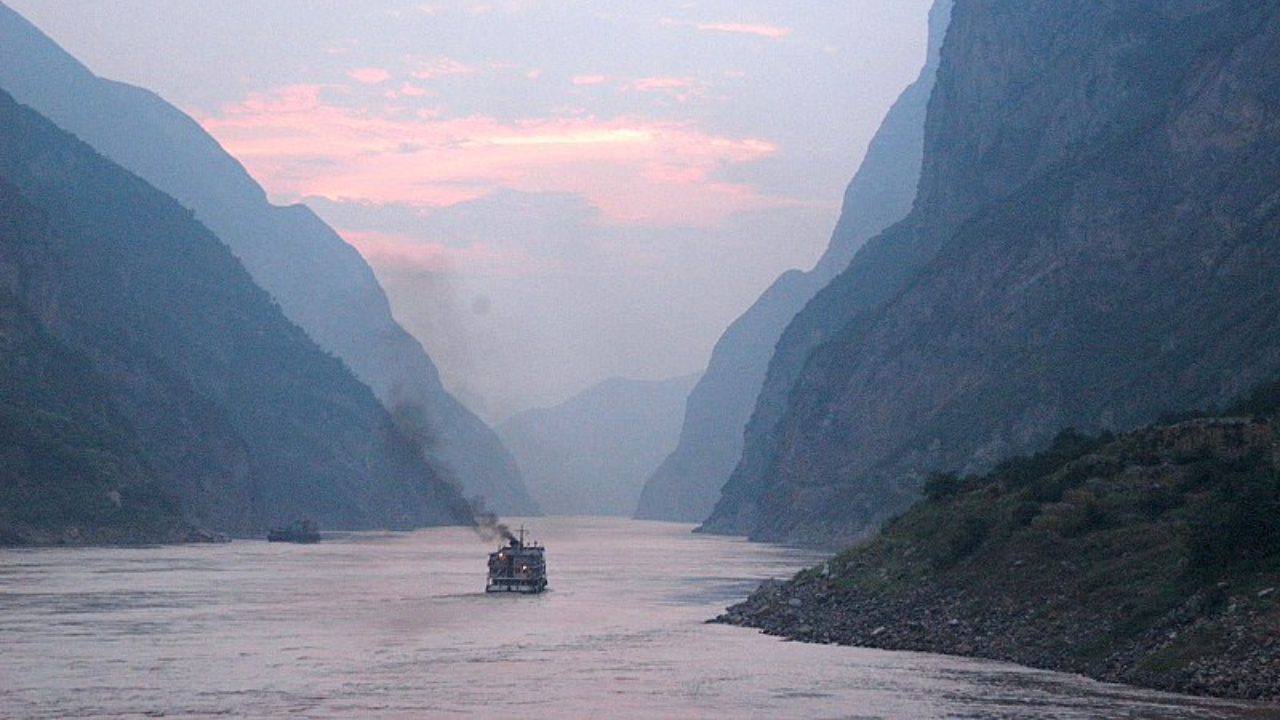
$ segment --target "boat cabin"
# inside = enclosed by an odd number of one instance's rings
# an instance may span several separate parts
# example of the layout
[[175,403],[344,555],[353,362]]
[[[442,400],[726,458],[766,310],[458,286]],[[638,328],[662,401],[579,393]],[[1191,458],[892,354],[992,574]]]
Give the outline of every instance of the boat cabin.
[[521,527],[519,537],[509,537],[507,545],[489,554],[488,577],[486,592],[541,593],[547,586],[545,548],[535,543],[526,543],[524,539],[524,531]]

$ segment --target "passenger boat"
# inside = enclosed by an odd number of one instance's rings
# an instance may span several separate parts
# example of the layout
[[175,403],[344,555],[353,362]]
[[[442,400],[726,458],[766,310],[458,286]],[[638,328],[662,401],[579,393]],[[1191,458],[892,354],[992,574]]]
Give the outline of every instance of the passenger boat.
[[273,528],[268,531],[267,538],[269,542],[286,542],[308,544],[320,542],[320,535],[316,523],[308,518],[302,518],[287,526]]
[[533,594],[544,592],[547,586],[545,555],[545,548],[537,543],[525,543],[524,528],[520,527],[519,536],[508,536],[508,544],[489,554],[487,593],[507,592]]

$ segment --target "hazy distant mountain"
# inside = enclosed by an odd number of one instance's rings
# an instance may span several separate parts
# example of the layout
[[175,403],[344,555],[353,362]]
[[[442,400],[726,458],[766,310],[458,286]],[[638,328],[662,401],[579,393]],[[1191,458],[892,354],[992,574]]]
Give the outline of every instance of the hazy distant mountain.
[[[950,0],[938,0],[931,11],[927,60],[917,80],[905,90],[890,109],[868,147],[864,160],[845,192],[842,212],[825,254],[810,272],[791,271],[779,277],[748,311],[730,325],[716,345],[705,374],[689,398],[679,444],[648,481],[637,513],[638,517],[700,522],[708,516],[742,453],[744,428],[756,405],[776,345],[784,329],[816,293],[846,267],[862,244],[910,212],[920,173],[926,105],[933,86],[939,52],[949,19]],[[779,376],[775,384],[785,384]]]
[[499,434],[516,456],[533,495],[547,513],[630,516],[635,510],[644,481],[677,442],[684,403],[698,376],[692,375],[661,381],[609,379],[586,390],[557,407],[522,412],[498,427]]
[[[173,499],[189,519],[221,531],[255,532],[270,524],[310,515],[326,528],[402,527],[470,521],[470,510],[459,494],[432,470],[367,387],[287,319],[219,240],[175,201],[103,157],[5,93],[0,93],[0,252],[4,380],[2,455],[6,458],[0,515],[11,538],[28,530],[100,539],[161,534],[175,523]],[[133,514],[133,520],[112,517],[113,509]]]
[[99,78],[14,12],[0,3],[0,87],[194,211],[196,217],[232,249],[256,281],[276,298],[285,314],[305,330],[321,347],[338,356],[373,390],[388,408],[408,407],[428,425],[418,430],[431,440],[429,453],[449,470],[467,494],[484,496],[489,507],[506,512],[528,513],[535,510],[512,459],[491,429],[447,393],[422,346],[394,321],[383,291],[363,258],[305,206],[270,206],[262,189],[197,123],[149,91]]
[[1254,384],[1280,374],[1280,58],[1280,3],[1219,1],[1101,3],[1088,0],[957,3],[929,107],[920,191],[912,215],[863,247],[845,272],[820,293],[784,334],[769,376],[818,329],[826,341],[813,350],[785,394],[763,396],[748,429],[744,455],[706,529],[831,545],[858,535],[915,499],[923,473],[931,469],[980,470],[1002,458],[1042,446],[1064,425],[1088,431],[1137,427],[1172,409],[1220,406]]

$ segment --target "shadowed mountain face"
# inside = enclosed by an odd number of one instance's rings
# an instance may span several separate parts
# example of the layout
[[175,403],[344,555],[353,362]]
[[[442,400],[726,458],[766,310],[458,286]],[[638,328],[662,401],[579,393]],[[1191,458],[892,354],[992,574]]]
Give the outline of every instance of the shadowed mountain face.
[[[779,277],[753,305],[727,329],[715,347],[706,372],[688,400],[679,444],[649,479],[639,504],[637,518],[700,521],[709,515],[742,452],[744,427],[756,406],[775,348],[783,331],[817,292],[843,270],[863,243],[909,213],[919,179],[925,113],[950,12],[950,0],[939,0],[931,10],[928,58],[919,78],[895,101],[869,145],[861,166],[846,190],[841,214],[825,254],[809,272],[791,271]],[[779,368],[772,380],[773,393],[785,395],[804,356],[820,336],[813,333],[811,343],[799,343],[793,348],[786,378]]]
[[698,376],[687,376],[661,381],[607,380],[588,389],[557,407],[531,410],[516,415],[497,429],[504,442],[515,454],[536,500],[547,513],[567,515],[633,515],[645,480],[676,443],[685,401]]
[[[39,541],[42,533],[73,534],[72,539],[172,539],[177,507],[193,522],[227,532],[250,532],[306,514],[329,528],[405,527],[470,521],[470,510],[459,494],[430,468],[365,385],[288,320],[224,245],[175,201],[103,157],[5,93],[0,93],[0,266],[3,270],[3,388],[5,485],[0,516],[12,534]],[[132,519],[113,516],[113,508],[133,513]],[[7,473],[19,464],[30,472]]]
[[187,532],[176,503],[165,494],[155,473],[147,465],[125,419],[108,399],[112,387],[86,358],[52,336],[44,323],[56,314],[61,245],[49,231],[47,219],[6,180],[0,179],[0,474],[0,545],[60,542],[150,542],[179,539]]
[[979,470],[1004,457],[1043,445],[1063,425],[1089,430],[1132,428],[1151,421],[1162,411],[1219,405],[1280,370],[1280,68],[1280,3],[1216,1],[1107,3],[1046,1],[956,4],[928,114],[920,191],[912,215],[866,245],[847,270],[814,300],[782,337],[778,357],[814,328],[840,327],[810,354],[772,425],[764,396],[749,427],[744,455],[706,529],[833,545],[859,535],[915,498],[923,473],[931,469]]
[[150,91],[98,78],[17,14],[0,3],[0,87],[195,212],[195,217],[228,245],[256,281],[278,301],[282,310],[323,348],[341,358],[362,381],[371,386],[387,408],[410,407],[427,423],[429,457],[447,470],[468,495],[483,495],[489,507],[500,511],[527,513],[536,509],[523,486],[513,459],[490,428],[454,399],[441,385],[436,369],[418,342],[395,322],[382,289],[361,255],[304,206],[272,207],[259,185],[199,125]]

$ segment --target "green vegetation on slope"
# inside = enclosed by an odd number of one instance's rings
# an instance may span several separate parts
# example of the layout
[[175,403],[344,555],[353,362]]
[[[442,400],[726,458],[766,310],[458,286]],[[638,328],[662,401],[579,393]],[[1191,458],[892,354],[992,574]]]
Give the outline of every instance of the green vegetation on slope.
[[139,447],[118,410],[107,401],[108,383],[86,357],[58,341],[44,328],[37,312],[50,316],[56,314],[51,282],[57,262],[57,239],[48,233],[44,219],[20,198],[14,187],[0,179],[0,545],[43,543],[147,543],[204,538],[181,519],[177,503],[163,491],[154,471],[142,461]]
[[1240,697],[1280,698],[1280,422],[1280,383],[1264,387],[1228,414],[1154,426],[1118,436],[1088,436],[1066,429],[1042,453],[1007,460],[986,476],[931,475],[920,503],[885,525],[879,535],[780,586],[767,585],[721,619],[800,639],[983,656],[1167,689]]
[[0,545],[56,542],[75,543],[146,543],[195,537],[180,520],[177,504],[160,490],[153,473],[138,463],[136,453],[123,439],[96,432],[93,426],[37,408],[0,403],[0,446],[6,458],[0,474]]

